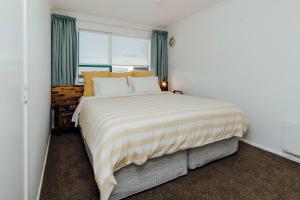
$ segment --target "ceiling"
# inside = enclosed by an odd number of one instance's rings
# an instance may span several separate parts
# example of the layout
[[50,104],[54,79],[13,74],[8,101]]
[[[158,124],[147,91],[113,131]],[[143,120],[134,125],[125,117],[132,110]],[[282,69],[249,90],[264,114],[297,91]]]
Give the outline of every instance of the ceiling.
[[176,21],[188,16],[217,2],[222,0],[53,0],[54,5],[54,9],[80,13],[81,14],[93,15],[99,17],[108,18],[118,20],[122,20],[130,22],[154,26],[166,26]]

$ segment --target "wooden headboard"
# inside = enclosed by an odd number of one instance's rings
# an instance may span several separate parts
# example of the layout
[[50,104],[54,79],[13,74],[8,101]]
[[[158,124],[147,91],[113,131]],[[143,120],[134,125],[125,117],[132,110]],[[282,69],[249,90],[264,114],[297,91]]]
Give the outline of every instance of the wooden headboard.
[[52,107],[54,107],[58,105],[67,104],[71,103],[69,102],[78,103],[81,96],[83,96],[83,85],[64,85],[62,86],[54,86],[52,87],[51,98],[51,103]]

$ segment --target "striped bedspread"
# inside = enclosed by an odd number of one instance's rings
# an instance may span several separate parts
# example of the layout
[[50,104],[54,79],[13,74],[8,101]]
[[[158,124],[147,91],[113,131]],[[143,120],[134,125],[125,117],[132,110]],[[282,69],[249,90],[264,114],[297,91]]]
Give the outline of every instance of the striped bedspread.
[[176,152],[177,151],[196,147],[235,136],[242,137],[248,126],[247,118],[237,105],[223,102],[188,96],[182,95],[175,95],[171,93],[165,92],[164,93],[110,97],[96,97],[82,98],[80,103],[73,117],[74,122],[79,122],[93,158],[93,165],[95,176],[101,195],[101,200],[107,200],[115,185],[117,184],[113,174],[117,170],[132,163],[140,165],[149,159]]

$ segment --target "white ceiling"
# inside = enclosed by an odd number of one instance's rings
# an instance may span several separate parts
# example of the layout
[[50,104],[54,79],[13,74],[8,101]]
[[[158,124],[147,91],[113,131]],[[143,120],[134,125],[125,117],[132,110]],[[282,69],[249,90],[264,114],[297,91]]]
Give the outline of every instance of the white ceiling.
[[157,26],[166,26],[176,21],[188,16],[217,2],[222,0],[152,0],[53,0],[54,8],[58,10],[63,10],[71,12],[76,12],[82,14],[94,15],[98,17],[109,18],[117,20],[121,20],[148,25]]

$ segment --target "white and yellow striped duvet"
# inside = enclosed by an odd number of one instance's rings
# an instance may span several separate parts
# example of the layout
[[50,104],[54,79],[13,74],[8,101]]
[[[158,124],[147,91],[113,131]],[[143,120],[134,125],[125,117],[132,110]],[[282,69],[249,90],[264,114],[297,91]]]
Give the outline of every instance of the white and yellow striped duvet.
[[78,119],[93,158],[93,165],[96,181],[100,190],[101,196],[101,200],[107,200],[116,182],[112,173],[125,166],[134,163],[141,165],[148,159],[158,157],[166,154],[170,154],[180,150],[196,147],[234,136],[241,137],[247,129],[247,120],[245,114],[241,111],[239,107],[233,104],[194,97],[182,95],[175,95],[171,93],[158,93],[160,94],[134,95],[115,97],[108,97],[104,98],[94,97],[86,98],[82,99],[72,119],[77,122]]

